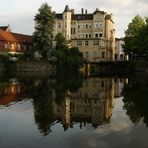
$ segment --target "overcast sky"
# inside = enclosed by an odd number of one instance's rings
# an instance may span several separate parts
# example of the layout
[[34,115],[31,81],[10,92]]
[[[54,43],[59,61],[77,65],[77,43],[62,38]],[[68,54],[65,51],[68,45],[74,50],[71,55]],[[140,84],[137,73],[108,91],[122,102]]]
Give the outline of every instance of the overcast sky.
[[11,27],[14,32],[29,34],[31,34],[34,30],[34,20],[33,22],[34,17],[38,10],[38,9],[42,3],[47,2],[51,7],[52,5],[52,10],[58,12],[63,12],[65,5],[67,4],[69,5],[71,9],[75,9],[76,12],[80,12],[82,8],[87,9],[89,13],[93,12],[96,8],[98,8],[103,11],[105,11],[109,13],[113,13],[115,24],[116,33],[116,37],[122,37],[124,36],[124,32],[127,28],[127,26],[134,16],[138,14],[142,16],[148,16],[148,0],[47,0],[0,0],[0,25],[5,25],[10,24]]

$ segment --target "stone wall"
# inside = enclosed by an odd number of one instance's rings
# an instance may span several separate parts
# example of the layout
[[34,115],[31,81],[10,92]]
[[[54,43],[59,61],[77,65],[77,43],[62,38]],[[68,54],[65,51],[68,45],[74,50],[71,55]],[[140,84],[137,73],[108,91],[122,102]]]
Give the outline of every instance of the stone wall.
[[44,73],[55,74],[56,72],[56,68],[55,64],[52,64],[48,62],[42,61],[24,61],[20,62],[17,62],[16,65],[16,70],[17,72],[21,72],[30,73],[30,72],[32,73],[36,73],[36,74],[40,73]]

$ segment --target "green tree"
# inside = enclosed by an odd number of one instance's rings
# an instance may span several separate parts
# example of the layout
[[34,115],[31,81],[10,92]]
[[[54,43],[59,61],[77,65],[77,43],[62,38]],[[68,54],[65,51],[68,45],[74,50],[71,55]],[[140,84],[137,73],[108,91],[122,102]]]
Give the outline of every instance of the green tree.
[[83,63],[83,55],[79,50],[77,47],[73,47],[71,48],[67,46],[67,43],[62,33],[58,33],[55,38],[56,42],[56,46],[55,49],[57,50],[55,50],[57,58],[57,63],[58,69],[62,69],[61,70],[66,68],[67,69],[70,71],[77,71]]
[[55,21],[54,23],[54,14],[51,9],[51,7],[49,7],[47,3],[43,3],[39,9],[37,14],[36,15],[34,20],[35,20],[36,27],[35,28],[35,32],[33,34],[33,40],[34,50],[39,52],[43,57],[48,58],[48,54],[49,52],[52,48],[53,33]]
[[133,18],[131,23],[129,23],[128,28],[125,32],[125,35],[129,37],[134,37],[138,34],[140,29],[145,25],[145,20],[141,17],[138,15]]
[[138,51],[138,47],[137,44],[138,36],[139,32],[144,25],[145,23],[143,18],[138,15],[133,18],[131,23],[129,23],[128,28],[125,32],[125,35],[124,40],[125,44],[124,46],[125,52],[129,53],[128,54],[132,52],[135,53],[139,52]]
[[127,114],[130,118],[133,123],[137,124],[142,120],[148,127],[148,109],[147,111],[148,102],[147,98],[148,94],[148,82],[146,78],[147,76],[142,75],[142,77],[140,76],[129,79],[129,84],[127,84],[124,88],[122,94],[123,92],[124,100],[123,98],[124,106],[124,110],[125,108],[127,112],[126,112]]
[[56,42],[56,50],[61,50],[67,48],[68,48],[66,44],[66,41],[62,33],[58,33],[55,38]]

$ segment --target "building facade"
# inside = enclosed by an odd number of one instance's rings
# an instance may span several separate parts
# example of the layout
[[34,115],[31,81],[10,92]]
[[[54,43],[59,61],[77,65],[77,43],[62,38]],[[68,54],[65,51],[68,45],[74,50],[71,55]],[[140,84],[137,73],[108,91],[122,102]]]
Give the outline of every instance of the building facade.
[[110,78],[87,78],[89,79],[85,80],[82,86],[78,91],[74,93],[72,92],[68,92],[66,97],[62,104],[63,105],[59,105],[53,101],[53,109],[54,117],[62,122],[64,128],[66,129],[70,127],[72,127],[73,124],[77,122],[80,123],[80,127],[81,129],[83,124],[91,123],[93,127],[97,127],[102,124],[109,123],[112,115],[112,111],[114,106],[114,79]]
[[84,9],[82,7],[81,14],[75,14],[73,9],[70,10],[68,6],[66,6],[64,12],[62,13],[55,13],[55,26],[54,35],[55,37],[57,33],[63,33],[64,36],[70,45],[73,46],[78,47],[83,54],[85,59],[86,60],[90,62],[109,61],[110,61],[114,60],[115,42],[115,35],[114,22],[112,16],[112,15],[98,9],[97,9],[92,13],[87,13],[86,9],[84,13]]
[[116,38],[115,41],[115,59],[114,57],[115,61],[127,61],[128,59],[128,55],[125,53],[123,48],[124,42],[122,39]]

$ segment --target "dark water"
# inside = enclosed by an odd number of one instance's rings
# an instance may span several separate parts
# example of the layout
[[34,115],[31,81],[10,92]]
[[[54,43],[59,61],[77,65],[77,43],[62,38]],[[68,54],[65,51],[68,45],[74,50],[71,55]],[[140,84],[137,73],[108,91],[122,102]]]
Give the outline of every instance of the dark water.
[[148,127],[147,129],[148,121],[148,82],[142,76],[143,80],[140,78],[122,78],[112,77],[108,78],[100,77],[91,77],[85,78],[79,75],[72,76],[66,75],[55,78],[50,78],[46,77],[42,78],[26,77],[10,77],[6,76],[0,78],[0,148],[73,148],[77,147],[78,148],[148,148]]

